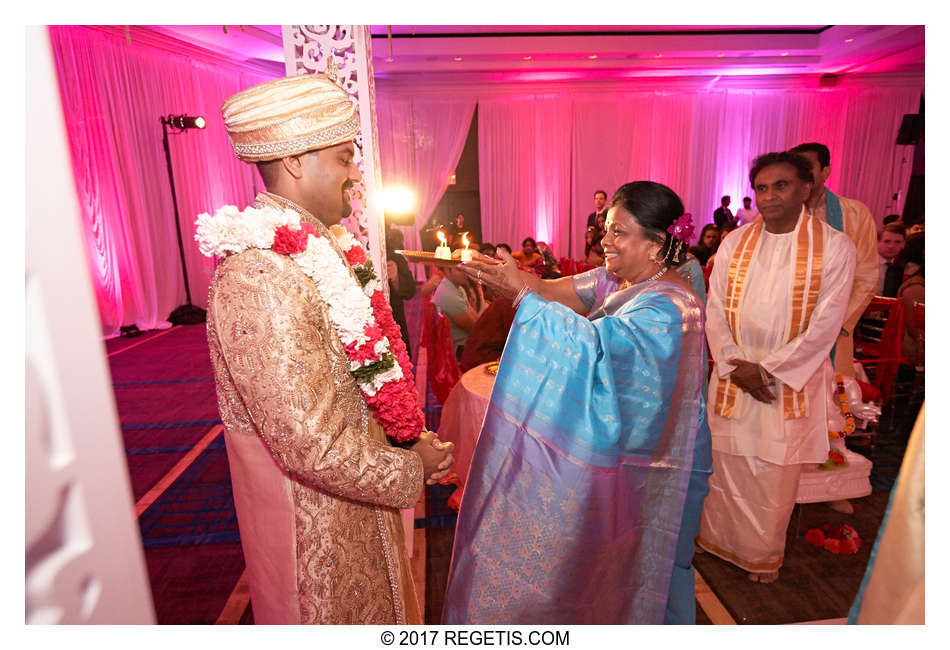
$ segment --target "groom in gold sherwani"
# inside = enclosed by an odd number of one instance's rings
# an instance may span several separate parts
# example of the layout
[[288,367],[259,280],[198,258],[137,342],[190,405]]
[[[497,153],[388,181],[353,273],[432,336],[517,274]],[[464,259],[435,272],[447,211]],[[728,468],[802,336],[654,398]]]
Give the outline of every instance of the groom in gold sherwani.
[[[350,362],[314,281],[290,257],[267,249],[251,248],[225,258],[216,270],[208,302],[208,338],[226,441],[236,507],[256,623],[273,624],[394,624],[423,622],[413,585],[398,509],[415,505],[425,480],[432,482],[445,475],[452,462],[451,445],[442,443],[428,430],[402,447],[391,444],[370,411],[350,370]],[[362,179],[353,159],[359,121],[354,104],[345,91],[323,75],[306,75],[275,80],[238,93],[222,105],[223,117],[234,151],[242,161],[257,164],[268,191],[258,195],[254,205],[293,210],[331,242],[328,228],[349,214],[347,189]]]

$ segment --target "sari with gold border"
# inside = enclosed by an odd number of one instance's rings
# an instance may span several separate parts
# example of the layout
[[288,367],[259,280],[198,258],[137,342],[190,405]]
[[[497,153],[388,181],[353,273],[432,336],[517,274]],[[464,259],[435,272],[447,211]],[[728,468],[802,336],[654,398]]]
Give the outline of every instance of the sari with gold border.
[[445,624],[601,624],[687,622],[694,616],[693,591],[683,583],[682,556],[688,568],[711,463],[709,435],[702,391],[704,345],[702,304],[692,292],[670,282],[643,282],[605,297],[587,320],[563,305],[529,294],[520,304],[501,362],[473,460],[458,521],[446,595]]

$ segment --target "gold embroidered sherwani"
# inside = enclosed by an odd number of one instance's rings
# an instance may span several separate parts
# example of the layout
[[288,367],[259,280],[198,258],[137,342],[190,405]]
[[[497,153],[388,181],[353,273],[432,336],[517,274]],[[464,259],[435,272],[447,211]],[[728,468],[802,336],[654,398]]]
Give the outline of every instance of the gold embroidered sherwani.
[[[854,376],[853,355],[853,331],[875,293],[879,278],[879,257],[877,249],[877,228],[869,208],[859,201],[836,195],[841,205],[844,233],[850,238],[856,249],[856,265],[852,290],[850,295],[842,328],[847,334],[839,334],[835,347],[835,372],[848,376]],[[812,214],[822,222],[827,223],[827,210],[825,196],[821,196]]]
[[[268,624],[377,624],[422,623],[412,581],[398,509],[414,506],[423,484],[423,467],[418,453],[391,446],[379,425],[373,419],[348,368],[349,362],[314,283],[290,257],[267,250],[252,249],[227,257],[216,270],[208,301],[208,338],[230,467],[234,496],[256,622]],[[320,222],[305,213],[303,217],[337,246]],[[260,194],[256,205],[282,203],[275,195]]]

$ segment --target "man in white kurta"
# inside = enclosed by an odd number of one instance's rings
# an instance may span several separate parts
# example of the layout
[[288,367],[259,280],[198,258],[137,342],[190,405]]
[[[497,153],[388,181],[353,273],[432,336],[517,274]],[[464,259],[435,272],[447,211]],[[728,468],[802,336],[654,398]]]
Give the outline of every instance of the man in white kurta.
[[848,237],[809,215],[802,204],[810,192],[812,175],[805,160],[794,154],[767,154],[756,161],[752,176],[760,217],[731,234],[721,244],[711,278],[707,309],[707,337],[716,368],[709,389],[709,422],[712,434],[713,472],[697,545],[749,572],[751,580],[774,581],[783,560],[786,529],[793,509],[801,464],[823,462],[829,453],[826,398],[833,375],[829,354],[845,317],[855,269],[855,247]]

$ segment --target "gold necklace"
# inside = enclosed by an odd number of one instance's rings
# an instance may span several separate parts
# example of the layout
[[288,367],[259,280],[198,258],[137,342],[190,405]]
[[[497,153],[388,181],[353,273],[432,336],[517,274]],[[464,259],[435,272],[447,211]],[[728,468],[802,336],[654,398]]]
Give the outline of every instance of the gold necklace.
[[[649,278],[640,282],[648,282],[653,281],[657,279],[670,269],[668,266],[663,266],[658,272]],[[623,290],[628,288],[634,284],[628,280],[624,280],[619,287],[618,290]]]

